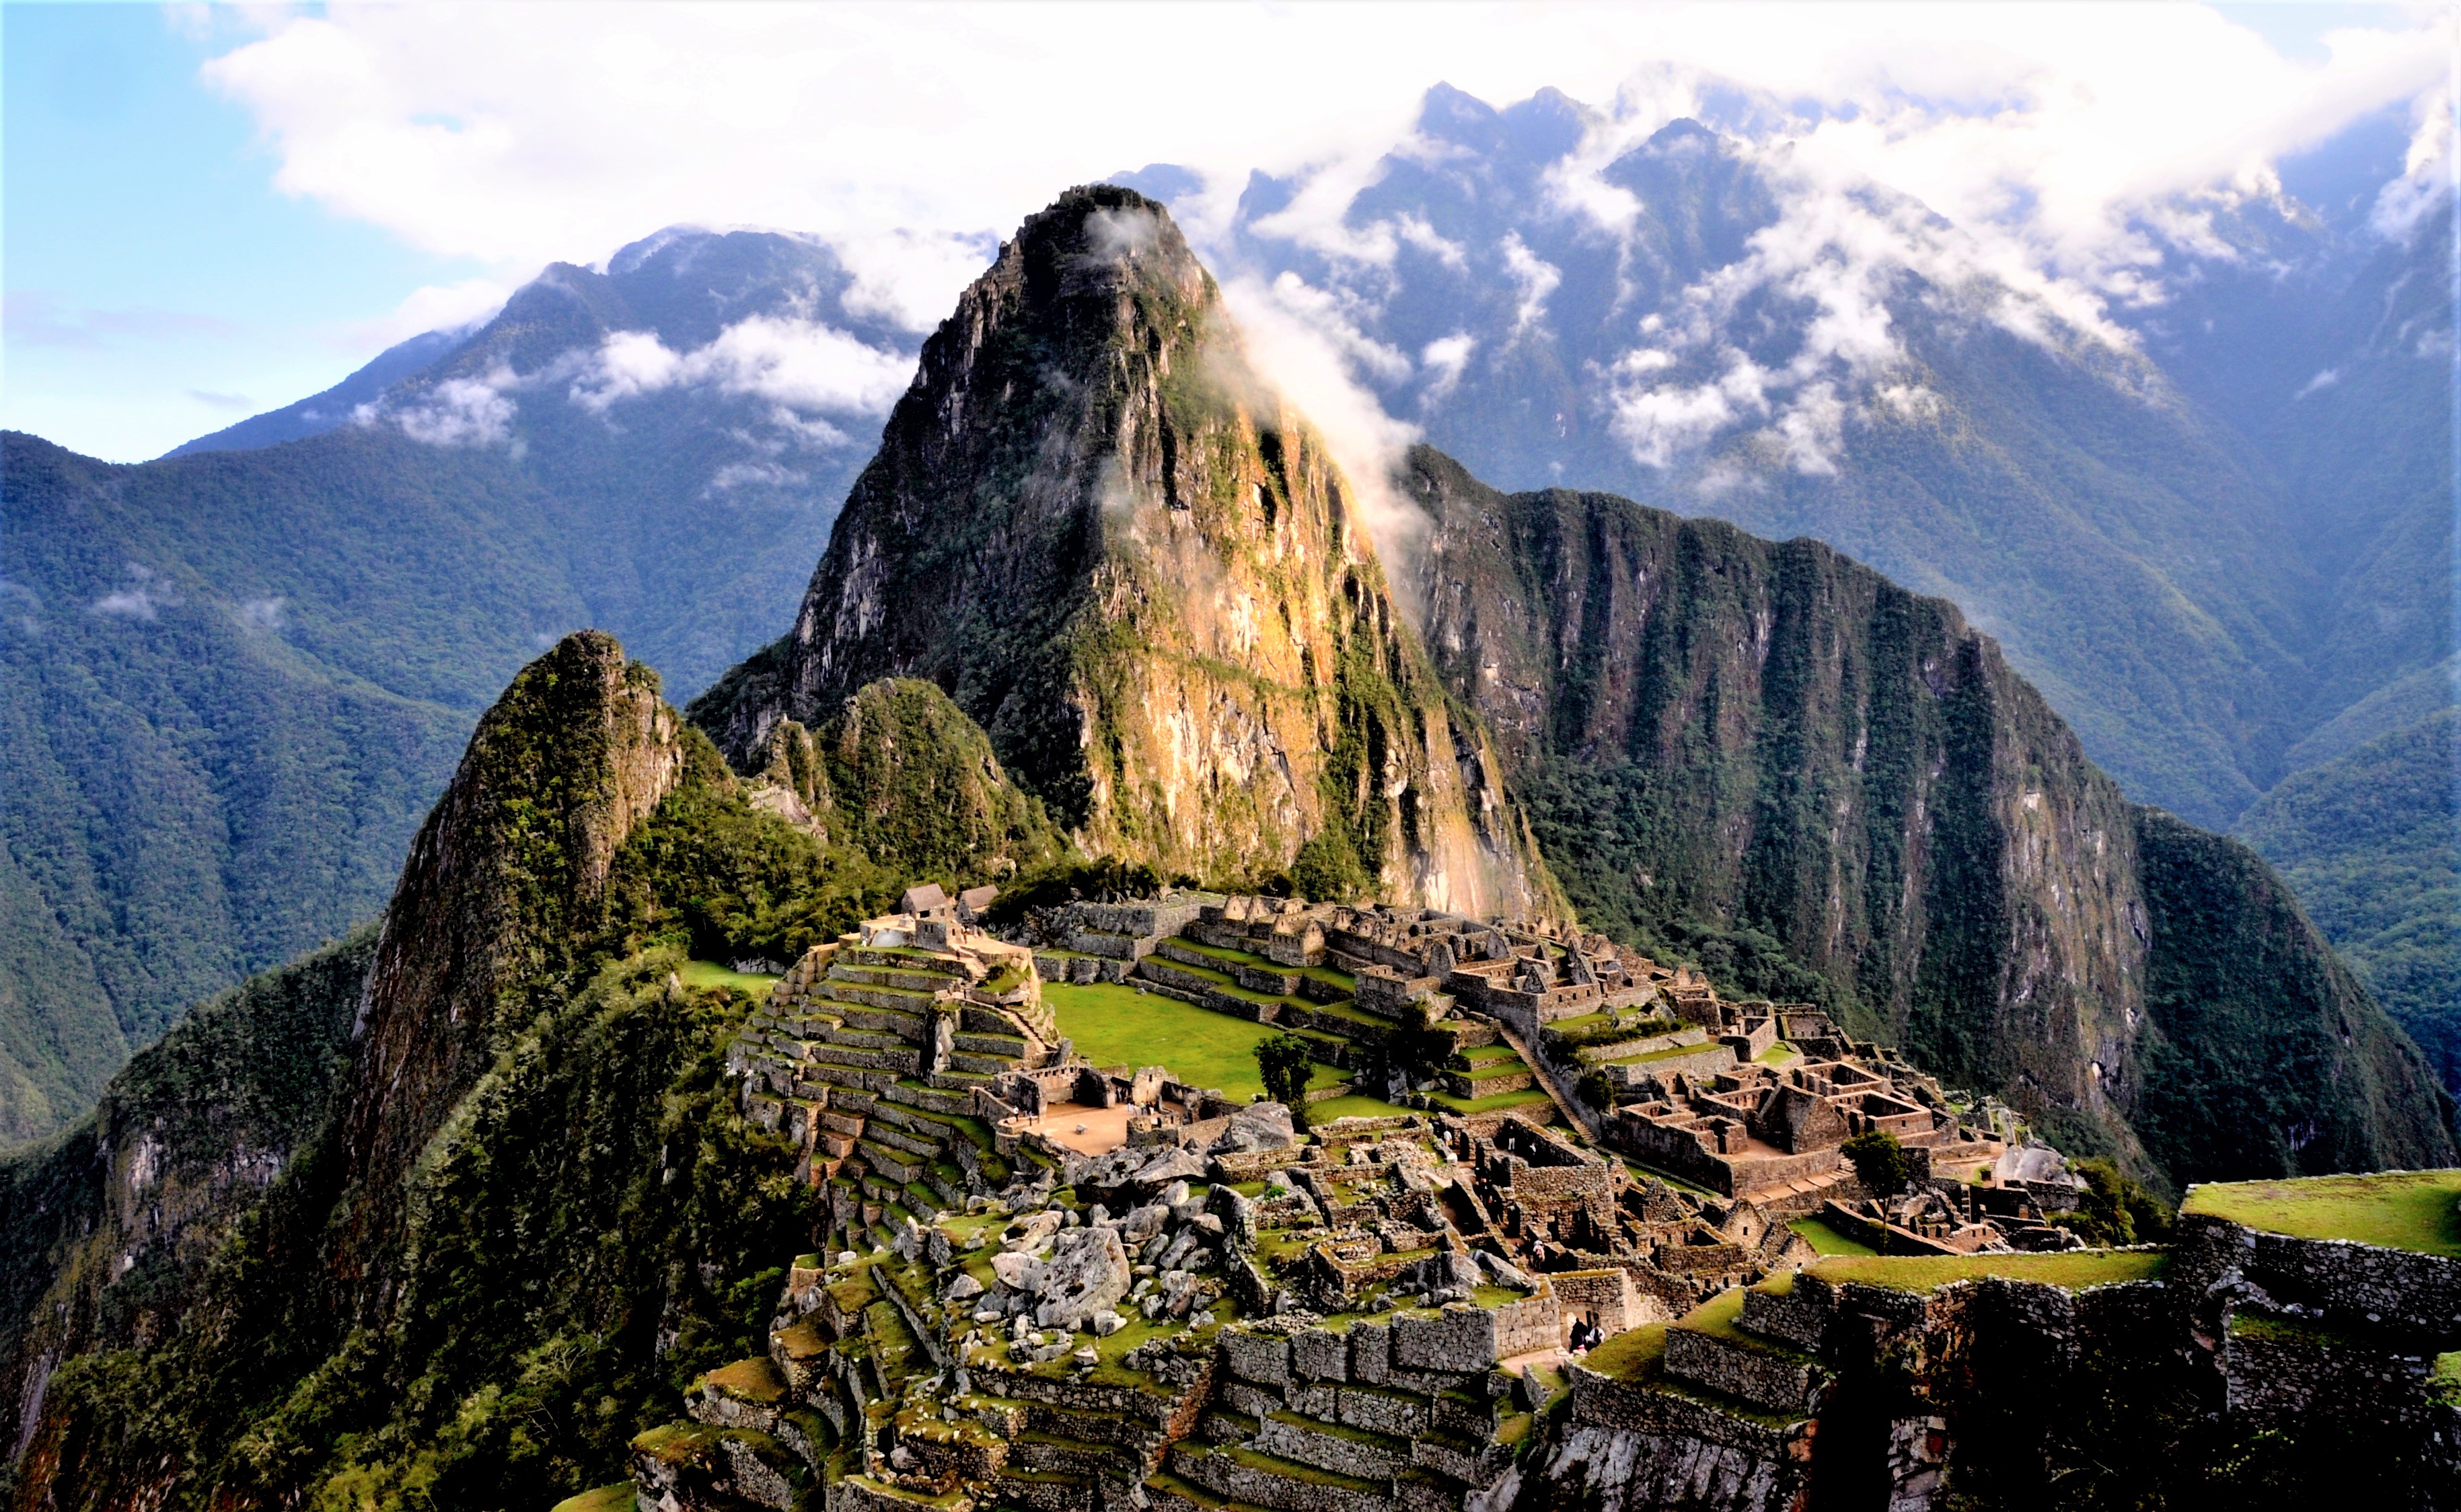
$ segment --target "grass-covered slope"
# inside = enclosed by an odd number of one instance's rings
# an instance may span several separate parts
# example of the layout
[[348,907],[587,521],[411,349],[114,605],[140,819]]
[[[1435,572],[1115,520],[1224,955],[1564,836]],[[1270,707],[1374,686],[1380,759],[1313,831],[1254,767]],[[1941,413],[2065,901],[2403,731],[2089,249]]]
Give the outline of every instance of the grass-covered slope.
[[540,587],[529,507],[499,458],[353,431],[271,453],[200,457],[133,468],[101,465],[24,436],[0,437],[0,553],[8,562],[0,657],[0,1142],[39,1135],[78,1115],[132,1047],[153,1039],[185,1005],[353,926],[380,908],[419,815],[442,784],[478,710],[535,646],[530,636],[576,611]]
[[2335,1176],[2290,1181],[2212,1183],[2198,1186],[2182,1202],[2182,1213],[2215,1216],[2259,1230],[2308,1239],[2343,1240],[2461,1259],[2461,1170],[2447,1169]]
[[2446,707],[2335,758],[2291,776],[2240,819],[2236,832],[2281,872],[2311,917],[2366,987],[2432,1057],[2447,1087],[2461,1093],[2461,710]]

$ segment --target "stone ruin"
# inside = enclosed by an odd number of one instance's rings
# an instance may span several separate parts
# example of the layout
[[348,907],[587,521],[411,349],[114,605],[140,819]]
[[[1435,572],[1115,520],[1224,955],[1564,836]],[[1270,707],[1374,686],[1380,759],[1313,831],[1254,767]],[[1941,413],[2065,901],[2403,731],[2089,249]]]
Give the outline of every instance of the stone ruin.
[[[967,902],[917,887],[900,909],[810,953],[781,980],[730,1052],[747,1117],[797,1150],[800,1174],[827,1193],[824,1246],[793,1264],[764,1354],[708,1374],[679,1422],[635,1442],[635,1483],[644,1508],[1256,1507],[1376,1512],[1502,1504],[1521,1452],[1594,1376],[1565,1349],[1575,1322],[1594,1325],[1613,1350],[1815,1260],[1790,1220],[1857,1222],[1899,1253],[2008,1249],[2016,1228],[2049,1228],[2037,1189],[2060,1174],[1995,1108],[1961,1116],[1931,1079],[1800,1006],[1722,1003],[1706,984],[1597,937],[1551,924],[1197,894],[1053,909],[1006,941],[964,922]],[[1182,1084],[1163,1067],[1092,1067],[1058,1031],[1040,984],[1059,977],[1135,987],[1316,1036],[1329,1063],[1365,1070],[1404,1028],[1450,1036],[1440,1077],[1371,1089],[1404,1100],[1384,1116],[1333,1119],[1296,1136],[1288,1109]],[[1863,1126],[1898,1131],[1921,1167],[1912,1194],[1872,1210],[1837,1146]],[[1595,1069],[1617,1090],[1611,1110],[1575,1105],[1570,1084]],[[2015,1184],[1979,1188],[1949,1174],[2006,1168]],[[1112,1138],[1075,1140],[1104,1113]],[[1663,1369],[1680,1384],[1687,1345]]]

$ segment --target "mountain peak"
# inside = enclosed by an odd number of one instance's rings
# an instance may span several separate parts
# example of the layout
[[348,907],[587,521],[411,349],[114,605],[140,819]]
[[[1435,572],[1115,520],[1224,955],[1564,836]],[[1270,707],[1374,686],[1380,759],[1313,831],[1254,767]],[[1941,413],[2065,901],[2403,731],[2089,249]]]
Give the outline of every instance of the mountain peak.
[[1375,891],[1464,908],[1560,911],[1474,720],[1452,710],[1390,595],[1348,483],[1309,424],[1250,368],[1210,279],[1161,204],[1118,184],[1075,188],[1025,222],[924,349],[920,370],[842,513],[790,634],[722,679],[692,711],[739,767],[755,763],[781,720],[819,723],[880,677],[934,681],[987,730],[1003,763],[1053,809],[1087,850],[1224,884],[1304,874],[1317,893]]

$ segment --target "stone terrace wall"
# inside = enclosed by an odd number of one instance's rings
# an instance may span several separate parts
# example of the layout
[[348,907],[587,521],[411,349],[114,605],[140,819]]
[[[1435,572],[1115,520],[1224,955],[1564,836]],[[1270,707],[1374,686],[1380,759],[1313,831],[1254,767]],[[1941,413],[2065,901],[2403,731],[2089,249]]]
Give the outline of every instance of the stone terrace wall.
[[2386,1329],[2413,1331],[2442,1351],[2461,1347],[2461,1261],[2337,1240],[2308,1240],[2259,1232],[2210,1215],[2183,1214],[2179,1220],[2173,1261],[2179,1282],[2200,1292],[2233,1289],[2235,1282],[2259,1288],[2271,1301],[2321,1308],[2329,1316]]

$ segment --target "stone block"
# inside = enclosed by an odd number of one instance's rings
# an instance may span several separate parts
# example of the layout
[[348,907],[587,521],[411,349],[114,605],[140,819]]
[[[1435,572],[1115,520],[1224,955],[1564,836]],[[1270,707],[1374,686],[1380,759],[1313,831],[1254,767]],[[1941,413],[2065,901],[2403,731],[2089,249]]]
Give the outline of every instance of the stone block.
[[1277,1335],[1230,1329],[1218,1335],[1224,1360],[1232,1374],[1254,1383],[1278,1387],[1287,1385],[1293,1377],[1289,1341]]
[[1468,1303],[1447,1304],[1436,1317],[1405,1313],[1395,1318],[1392,1334],[1392,1362],[1398,1368],[1462,1373],[1483,1373],[1498,1360],[1496,1321],[1488,1310]]
[[1350,1378],[1358,1382],[1376,1384],[1385,1381],[1390,1366],[1390,1330],[1384,1323],[1355,1323],[1349,1333],[1350,1351]]
[[1323,1329],[1310,1329],[1296,1335],[1291,1341],[1294,1371],[1309,1380],[1339,1382],[1347,1379],[1348,1340],[1342,1335]]
[[1401,1437],[1412,1437],[1426,1432],[1432,1420],[1429,1400],[1402,1392],[1354,1386],[1338,1391],[1336,1421],[1366,1431]]

